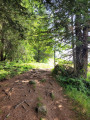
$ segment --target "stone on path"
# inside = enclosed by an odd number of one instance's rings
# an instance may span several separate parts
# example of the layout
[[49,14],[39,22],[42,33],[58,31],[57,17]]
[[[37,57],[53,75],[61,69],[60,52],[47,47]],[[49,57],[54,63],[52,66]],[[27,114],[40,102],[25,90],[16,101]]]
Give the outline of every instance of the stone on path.
[[38,108],[37,106],[37,111],[39,114],[46,115],[47,111],[47,110],[46,106],[39,106]]

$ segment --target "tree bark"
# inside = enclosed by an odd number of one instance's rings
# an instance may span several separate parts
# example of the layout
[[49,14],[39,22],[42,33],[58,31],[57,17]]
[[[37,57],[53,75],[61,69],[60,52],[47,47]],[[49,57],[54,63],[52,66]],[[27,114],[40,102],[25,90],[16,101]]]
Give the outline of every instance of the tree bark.
[[81,25],[79,21],[81,16],[80,15],[76,15],[76,21],[75,19],[76,24],[75,22],[76,26],[75,25],[76,29],[75,27],[76,37],[76,74],[78,77],[81,76],[83,67],[82,60],[82,36],[81,29]]
[[76,61],[75,63],[76,59],[76,54],[75,45],[74,34],[74,30],[73,19],[73,15],[71,16],[72,26],[72,51],[73,59],[74,69],[74,73],[76,73]]
[[84,27],[82,32],[82,28],[79,19],[80,21],[81,16],[80,15],[76,15],[76,29],[75,27],[76,35],[76,74],[79,78],[80,77],[86,78],[87,76],[87,68],[88,54],[88,49],[87,34],[87,29],[88,28]]
[[2,24],[1,37],[1,45],[2,43],[0,54],[0,61],[4,61],[4,33],[3,26],[4,28],[4,23]]
[[88,38],[87,40],[88,36],[87,38],[88,34],[87,27],[84,27],[83,30],[83,44],[82,57],[83,68],[84,72],[83,70],[84,78],[87,78],[87,73],[88,59]]

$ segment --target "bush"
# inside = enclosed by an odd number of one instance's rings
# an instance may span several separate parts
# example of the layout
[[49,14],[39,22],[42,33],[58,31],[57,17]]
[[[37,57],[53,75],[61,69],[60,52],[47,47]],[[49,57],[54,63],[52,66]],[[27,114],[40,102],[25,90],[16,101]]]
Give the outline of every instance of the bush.
[[83,92],[89,96],[90,94],[89,90],[90,92],[90,88],[85,85],[87,84],[83,81],[82,77],[81,79],[79,78],[71,78],[64,76],[57,75],[56,78],[56,79],[60,84],[62,86],[65,88],[68,88],[69,86],[70,89],[75,88],[79,91]]
[[90,101],[89,99],[90,93],[90,82],[85,80],[84,78],[78,78],[74,75],[74,71],[72,67],[65,65],[67,66],[63,65],[56,65],[56,66],[52,73],[54,74],[52,75],[55,75],[57,81],[65,90],[68,96],[75,100],[75,101],[79,103],[79,105],[83,108],[82,111],[82,113],[84,109],[85,113],[87,113],[88,116],[89,114],[88,115],[90,107],[90,106],[88,102]]
[[74,69],[71,67],[67,65],[66,66],[64,65],[56,65],[53,71],[53,74],[58,75],[58,74],[64,76],[73,76],[74,73]]
[[7,75],[8,75],[8,72],[4,70],[0,70],[0,81],[1,81],[5,80]]

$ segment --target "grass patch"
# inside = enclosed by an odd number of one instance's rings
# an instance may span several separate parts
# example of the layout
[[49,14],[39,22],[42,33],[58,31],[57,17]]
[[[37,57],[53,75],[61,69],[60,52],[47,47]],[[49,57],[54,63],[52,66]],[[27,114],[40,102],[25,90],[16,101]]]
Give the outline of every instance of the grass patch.
[[20,62],[22,63],[10,62],[0,62],[0,81],[1,81],[5,79],[11,78],[15,76],[30,70],[30,69],[34,69],[33,68],[35,69],[44,68],[48,68],[52,67],[48,64],[42,63],[24,63]]
[[42,101],[42,97],[38,97],[37,99],[40,103]]
[[42,79],[42,80],[39,81],[43,83],[46,82],[46,79]]
[[[85,94],[80,91],[79,92],[76,88],[72,88],[72,90],[69,88],[68,88],[64,91],[66,91],[66,93],[69,97],[77,102],[77,105],[79,105],[79,107],[77,106],[76,110],[78,110],[78,108],[80,113],[82,111],[83,114],[87,114],[89,117],[90,107],[90,97],[89,97]],[[80,108],[81,109],[79,109],[79,108]]]
[[87,75],[87,79],[86,80],[90,82],[90,72],[88,72]]
[[3,81],[1,80],[6,79],[14,77],[16,75],[18,75],[31,69],[35,67],[32,65],[23,64],[11,62],[1,62],[0,65],[0,81]]
[[35,85],[37,83],[34,81],[29,81],[30,86],[31,85]]
[[37,107],[39,107],[43,106],[43,103],[39,102],[37,103]]
[[50,93],[50,97],[52,98],[53,101],[55,98],[55,97],[54,93]]
[[37,99],[38,103],[37,101],[37,107],[39,107],[43,106],[42,99],[43,101],[43,98],[39,96]]
[[0,70],[0,79],[1,81],[5,79],[9,73],[10,72],[6,71],[3,69],[4,70]]
[[46,120],[48,119],[42,118],[39,119],[42,120]]

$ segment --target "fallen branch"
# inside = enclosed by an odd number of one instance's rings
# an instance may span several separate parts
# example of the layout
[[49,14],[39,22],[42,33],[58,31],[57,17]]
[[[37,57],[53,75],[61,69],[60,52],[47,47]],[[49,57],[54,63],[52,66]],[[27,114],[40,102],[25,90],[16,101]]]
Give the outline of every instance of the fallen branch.
[[8,113],[4,119],[5,120],[10,116],[10,112],[9,115]]
[[26,109],[22,104],[22,108],[26,111]]
[[18,108],[22,103],[24,103],[25,100],[21,102],[14,106],[14,109]]
[[10,88],[8,92],[12,92],[13,88],[14,87]]
[[27,104],[27,106],[31,106],[25,101],[23,102]]
[[3,89],[2,91],[8,96],[8,93]]

